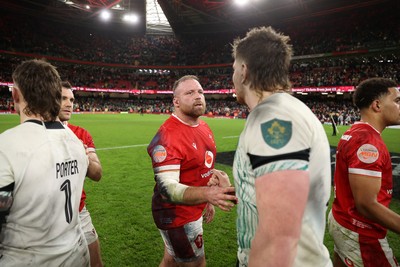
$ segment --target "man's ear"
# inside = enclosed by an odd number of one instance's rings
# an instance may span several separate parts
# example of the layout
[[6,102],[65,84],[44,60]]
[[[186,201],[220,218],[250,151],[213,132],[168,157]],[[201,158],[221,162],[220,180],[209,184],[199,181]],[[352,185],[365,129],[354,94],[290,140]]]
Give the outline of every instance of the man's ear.
[[380,112],[381,110],[381,104],[379,100],[374,100],[371,105],[372,109],[376,112]]
[[20,101],[20,94],[21,94],[19,90],[20,89],[15,88],[17,87],[12,87],[12,97],[15,103],[19,103]]
[[248,77],[248,69],[247,64],[243,63],[241,65],[242,70],[242,74],[241,79],[242,84],[245,84]]
[[173,98],[173,103],[175,106],[179,106],[179,99],[176,97]]

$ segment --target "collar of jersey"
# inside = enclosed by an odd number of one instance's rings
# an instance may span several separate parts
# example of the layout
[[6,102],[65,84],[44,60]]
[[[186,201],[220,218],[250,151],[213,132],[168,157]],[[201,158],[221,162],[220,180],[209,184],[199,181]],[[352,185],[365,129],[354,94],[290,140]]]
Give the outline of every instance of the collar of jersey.
[[172,116],[178,120],[182,123],[188,126],[193,127],[198,127],[199,125],[200,124],[192,125],[191,125],[185,122],[179,118],[176,114],[172,113]]

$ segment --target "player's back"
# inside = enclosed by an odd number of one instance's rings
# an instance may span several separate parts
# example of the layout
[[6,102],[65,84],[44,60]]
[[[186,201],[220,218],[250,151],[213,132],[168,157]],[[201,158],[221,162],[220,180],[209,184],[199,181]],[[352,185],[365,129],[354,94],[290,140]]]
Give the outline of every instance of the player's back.
[[[14,179],[13,204],[0,233],[0,252],[3,256],[0,260],[0,266],[88,266],[88,254],[87,247],[79,222],[78,209],[88,162],[83,145],[69,129],[65,129],[59,122],[49,123],[44,126],[38,121],[29,121],[9,130],[0,135],[0,155],[2,162],[0,177],[7,177],[7,172],[11,173],[10,177]],[[4,181],[0,181],[0,188],[4,186]]]

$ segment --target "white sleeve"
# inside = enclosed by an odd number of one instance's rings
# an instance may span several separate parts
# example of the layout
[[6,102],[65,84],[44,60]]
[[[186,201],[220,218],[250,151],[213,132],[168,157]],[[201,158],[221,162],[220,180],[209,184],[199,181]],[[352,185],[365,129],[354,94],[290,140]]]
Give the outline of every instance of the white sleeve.
[[168,200],[174,203],[182,203],[183,201],[183,196],[185,191],[188,187],[189,186],[179,183],[179,178],[180,172],[178,171],[163,171],[165,172],[161,172],[155,173],[155,175],[156,181],[159,187],[160,191],[163,196],[167,197]]

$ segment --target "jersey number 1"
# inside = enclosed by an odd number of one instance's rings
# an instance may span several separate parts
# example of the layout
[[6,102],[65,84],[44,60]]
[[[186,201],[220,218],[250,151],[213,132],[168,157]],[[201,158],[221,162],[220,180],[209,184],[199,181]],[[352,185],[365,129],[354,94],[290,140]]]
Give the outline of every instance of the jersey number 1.
[[73,215],[71,200],[71,189],[70,180],[66,179],[68,180],[63,181],[65,182],[61,185],[60,190],[63,191],[64,191],[66,199],[65,206],[65,214],[67,223],[69,223],[72,221]]

